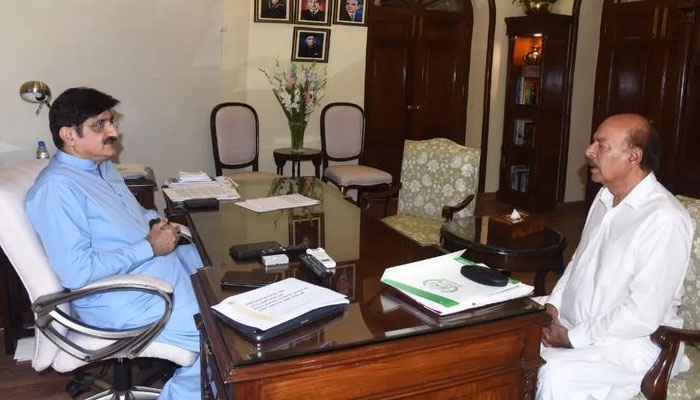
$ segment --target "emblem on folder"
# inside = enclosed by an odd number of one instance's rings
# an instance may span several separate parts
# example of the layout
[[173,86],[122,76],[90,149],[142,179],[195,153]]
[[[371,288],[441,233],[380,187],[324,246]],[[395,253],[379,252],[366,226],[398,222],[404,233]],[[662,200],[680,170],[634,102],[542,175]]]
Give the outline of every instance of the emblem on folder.
[[424,285],[431,289],[441,291],[439,292],[447,293],[454,292],[458,290],[460,286],[456,283],[450,280],[442,278],[444,279],[428,279],[423,281],[423,285]]

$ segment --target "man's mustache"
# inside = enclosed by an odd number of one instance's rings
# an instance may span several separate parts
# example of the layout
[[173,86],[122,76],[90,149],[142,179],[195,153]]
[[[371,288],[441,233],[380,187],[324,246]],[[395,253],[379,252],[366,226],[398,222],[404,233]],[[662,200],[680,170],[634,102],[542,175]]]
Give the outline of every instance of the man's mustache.
[[115,137],[109,137],[105,139],[104,138],[103,144],[111,144],[116,143],[118,139]]

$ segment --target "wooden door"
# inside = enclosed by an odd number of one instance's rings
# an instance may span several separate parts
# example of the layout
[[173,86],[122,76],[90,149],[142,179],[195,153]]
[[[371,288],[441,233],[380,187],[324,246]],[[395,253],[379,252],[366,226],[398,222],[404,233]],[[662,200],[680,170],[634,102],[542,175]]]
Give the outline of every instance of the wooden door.
[[470,0],[407,0],[387,2],[383,5],[374,4],[369,14],[369,22],[365,93],[365,108],[367,115],[365,153],[364,163],[384,170],[392,174],[395,182],[399,181],[404,139],[422,140],[443,136],[463,145],[465,141],[467,94],[473,18]]
[[415,46],[412,103],[408,106],[410,125],[407,138],[414,140],[423,140],[438,137],[445,137],[457,143],[464,144],[465,136],[468,78],[468,65],[471,46],[471,32],[472,20],[470,14],[467,19],[461,14],[428,10],[417,19],[418,29],[417,42]]
[[[366,130],[363,163],[390,172],[397,183],[404,141],[409,124],[405,106],[411,102],[408,85],[413,72],[413,51],[412,47],[415,18],[410,8],[402,7],[393,8],[385,7],[374,7],[368,15],[370,27],[368,33],[365,96]],[[395,160],[399,160],[398,168]]]
[[[601,29],[601,37],[598,60],[593,121],[593,131],[606,117],[621,113],[637,113],[647,117],[661,134],[663,143],[673,143],[676,130],[678,102],[674,100],[678,92],[682,23],[680,12],[668,5],[666,0],[645,0],[618,4],[613,0],[608,0],[604,5]],[[670,147],[666,147],[663,158],[668,162],[662,164],[658,177],[662,182],[672,186],[669,161],[672,156]],[[590,181],[589,175],[586,198],[590,203],[601,186]]]
[[649,0],[616,5],[606,5],[603,12],[603,20],[601,24],[601,37],[598,60],[593,126],[597,127],[604,119],[613,114],[628,112],[645,113],[644,97],[648,70],[652,53],[652,40],[655,34],[655,20],[658,16],[658,8],[654,1]]
[[697,130],[700,125],[700,68],[700,4],[696,3],[695,7],[685,11],[685,18],[683,26],[685,30],[683,44],[685,48],[684,55],[684,74],[686,78],[679,81],[683,83],[680,93],[677,97],[683,102],[679,117],[679,133],[672,153],[674,186],[675,192],[693,197],[700,197],[700,157],[698,157],[698,149],[700,149],[700,135]]

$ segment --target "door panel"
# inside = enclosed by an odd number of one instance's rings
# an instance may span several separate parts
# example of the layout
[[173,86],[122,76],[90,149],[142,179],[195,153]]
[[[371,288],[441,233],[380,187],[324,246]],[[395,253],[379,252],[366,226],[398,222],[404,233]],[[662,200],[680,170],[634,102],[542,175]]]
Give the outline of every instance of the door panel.
[[471,42],[470,33],[471,20],[457,19],[448,15],[426,12],[420,22],[421,37],[415,59],[416,75],[413,82],[417,83],[413,89],[414,108],[411,120],[412,128],[409,134],[409,139],[422,140],[437,137],[445,137],[461,144],[465,143],[466,109],[468,70],[468,58]]
[[365,90],[365,109],[367,116],[364,163],[384,170],[392,174],[395,182],[399,182],[403,145],[405,139],[422,140],[437,137],[446,137],[458,143],[464,143],[466,126],[466,98],[473,19],[470,0],[432,0],[385,1],[370,3],[373,7],[368,13],[368,42]]
[[395,160],[401,160],[403,148],[404,135],[400,134],[407,131],[407,122],[406,106],[409,100],[407,79],[412,70],[410,63],[412,56],[412,34],[414,17],[401,9],[388,9],[383,7],[370,14],[372,28],[369,32],[366,72],[365,107],[367,121],[364,157],[364,164],[385,170],[393,175],[394,181],[398,181],[400,164],[396,165]]

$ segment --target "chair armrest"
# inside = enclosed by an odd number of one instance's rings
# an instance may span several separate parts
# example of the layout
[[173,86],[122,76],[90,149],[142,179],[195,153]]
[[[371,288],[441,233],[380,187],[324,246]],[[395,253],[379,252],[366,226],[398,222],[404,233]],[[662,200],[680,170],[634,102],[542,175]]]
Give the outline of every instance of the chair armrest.
[[649,371],[645,375],[642,381],[642,392],[649,400],[666,400],[667,387],[670,377],[673,365],[678,353],[681,341],[694,342],[700,342],[700,330],[687,330],[674,328],[666,326],[660,326],[651,336],[651,340],[661,348],[661,352]]
[[453,217],[454,213],[456,213],[460,211],[470,204],[474,198],[474,194],[469,194],[463,201],[458,204],[454,206],[450,206],[448,205],[443,207],[442,212],[442,218],[447,222],[451,221]]
[[[88,362],[101,359],[117,357],[135,358],[156,336],[163,328],[168,320],[172,311],[172,296],[173,288],[170,283],[153,277],[141,275],[122,275],[104,278],[75,291],[66,291],[48,294],[37,298],[32,307],[36,315],[36,327],[48,338],[61,349],[82,360]],[[165,305],[163,315],[157,320],[147,325],[138,328],[121,330],[96,328],[72,317],[60,309],[61,305],[92,294],[130,290],[138,290],[147,292],[157,295],[163,299]],[[99,349],[93,350],[85,349],[69,339],[67,333],[63,333],[58,330],[58,324],[82,334],[102,339],[113,340],[113,342]]]
[[371,201],[378,200],[384,200],[384,216],[387,216],[388,200],[397,195],[402,187],[402,183],[400,182],[391,186],[390,188],[383,191],[375,192],[364,192],[358,200],[358,206],[365,209],[369,208]]

